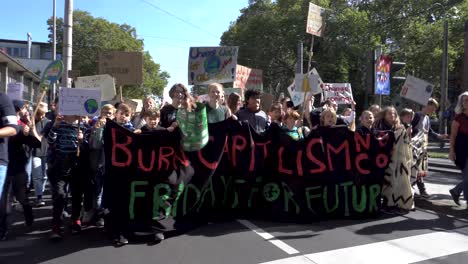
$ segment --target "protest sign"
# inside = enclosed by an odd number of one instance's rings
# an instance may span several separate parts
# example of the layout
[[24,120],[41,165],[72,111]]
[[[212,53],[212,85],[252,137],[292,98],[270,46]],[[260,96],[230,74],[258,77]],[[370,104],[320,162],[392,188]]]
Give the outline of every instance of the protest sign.
[[205,85],[214,82],[222,83],[233,82],[235,81],[236,66],[237,64],[238,47],[191,47],[189,52],[188,73],[188,83],[192,85]]
[[310,222],[314,220],[336,218],[368,218],[378,215],[381,204],[381,195],[384,172],[390,161],[390,155],[393,145],[393,135],[390,131],[378,136],[355,133],[344,127],[329,128],[319,127],[304,140],[298,142],[285,135],[277,124],[273,124],[264,135],[256,134],[247,123],[227,119],[222,122],[207,125],[210,137],[207,145],[199,151],[191,152],[182,151],[180,133],[157,131],[140,135],[134,134],[112,121],[108,122],[104,131],[106,170],[113,177],[109,184],[112,202],[117,205],[112,212],[114,218],[131,231],[146,230],[153,228],[166,231],[176,228],[173,220],[178,220],[177,227],[183,227],[184,222],[193,223],[199,217],[206,220],[220,215],[234,219],[238,217],[260,217],[265,220]]
[[309,73],[310,77],[311,93],[314,95],[319,94],[322,92],[323,82],[316,68],[313,68]]
[[381,55],[377,66],[376,77],[376,83],[375,94],[385,95],[389,95],[390,93],[390,71],[392,62],[390,57],[389,56]]
[[114,77],[118,86],[127,85],[139,85],[143,83],[143,56],[142,52],[135,52],[113,51],[108,51],[99,53],[98,64],[98,68],[99,74],[108,74]]
[[233,86],[236,88],[240,88],[244,90],[247,89],[255,89],[261,91],[262,91],[263,87],[263,74],[262,70],[254,69],[249,68],[241,65],[236,65],[236,75],[235,80]]
[[81,77],[77,77],[77,80],[75,82],[75,88],[96,89],[101,89],[101,97],[103,101],[111,100],[115,97],[116,93],[114,79],[113,77],[107,74],[101,75],[87,76]]
[[338,104],[351,104],[353,101],[353,97],[351,85],[348,83],[325,83],[322,90],[323,90],[323,100],[327,100],[328,99],[337,103]]
[[7,86],[7,94],[11,100],[12,99],[23,100],[24,83],[9,83]]
[[434,87],[435,86],[423,80],[410,75],[408,75],[404,84],[401,91],[400,95],[405,98],[413,101],[424,106],[428,104],[427,103],[432,94]]
[[60,87],[58,95],[59,99],[59,115],[70,115],[89,116],[98,115],[100,107],[101,99],[101,91],[97,89],[86,89],[72,88]]
[[44,71],[41,78],[40,87],[42,89],[48,88],[51,85],[60,79],[62,75],[63,71],[63,64],[62,60],[55,60],[50,63]]
[[323,19],[325,11],[325,9],[321,7],[311,3],[309,3],[309,7],[307,20],[307,24],[306,31],[307,33],[321,37],[323,33],[324,26]]
[[261,108],[264,112],[268,113],[271,105],[272,105],[274,100],[274,96],[272,94],[266,93],[262,93],[261,98]]
[[[302,91],[298,91],[294,89],[295,85],[295,80],[287,89],[290,95],[291,99],[292,103],[293,101],[294,106],[298,106],[304,103],[304,92]],[[311,94],[310,92],[305,94],[308,96],[312,95]]]

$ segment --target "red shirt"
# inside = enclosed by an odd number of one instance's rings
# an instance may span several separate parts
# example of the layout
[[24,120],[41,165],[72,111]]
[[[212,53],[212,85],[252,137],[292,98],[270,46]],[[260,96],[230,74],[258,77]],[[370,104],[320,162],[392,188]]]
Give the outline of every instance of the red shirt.
[[457,114],[454,119],[456,121],[459,123],[458,135],[462,135],[466,137],[468,137],[468,116],[463,113],[459,114]]

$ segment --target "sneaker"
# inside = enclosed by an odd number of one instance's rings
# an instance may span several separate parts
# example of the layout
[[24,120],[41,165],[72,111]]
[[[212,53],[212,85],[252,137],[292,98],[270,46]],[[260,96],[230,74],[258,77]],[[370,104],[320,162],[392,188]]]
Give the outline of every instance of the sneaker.
[[395,209],[394,207],[386,206],[382,206],[381,210],[379,211],[382,213],[389,215],[395,215]]
[[119,237],[114,239],[113,244],[116,247],[120,247],[128,244],[129,243],[128,239],[123,236],[124,235],[119,235]]
[[104,227],[105,223],[104,219],[101,217],[95,222],[95,226],[98,227]]
[[163,233],[156,233],[154,236],[154,241],[152,242],[156,243],[159,243],[165,239],[165,238]]
[[35,205],[36,207],[40,207],[45,206],[45,202],[41,199],[37,199]]
[[460,206],[461,205],[460,202],[460,194],[455,191],[454,189],[450,189],[449,191],[453,201],[458,205]]
[[90,225],[93,220],[95,213],[94,215],[94,210],[89,210],[91,211],[86,211],[84,212],[82,220],[83,220],[83,224],[86,225]]
[[66,211],[64,210],[62,213],[62,219],[69,218],[70,216],[70,214]]
[[405,215],[409,213],[411,211],[407,209],[399,208],[398,207],[394,209],[394,213],[397,215]]
[[428,194],[426,190],[422,190],[422,192],[421,190],[419,196],[424,199],[429,199],[431,197],[430,194]]
[[74,222],[73,220],[71,227],[72,233],[76,233],[81,231],[82,229],[82,225],[80,220],[75,220]]
[[57,242],[63,240],[63,232],[60,227],[61,226],[55,225],[52,228],[52,232],[50,236],[50,240],[54,242]]

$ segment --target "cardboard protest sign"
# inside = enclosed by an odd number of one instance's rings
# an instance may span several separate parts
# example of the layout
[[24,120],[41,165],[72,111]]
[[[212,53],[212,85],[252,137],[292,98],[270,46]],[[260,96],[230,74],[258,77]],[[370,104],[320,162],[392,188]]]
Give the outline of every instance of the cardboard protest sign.
[[188,83],[191,85],[205,85],[214,82],[222,83],[233,82],[235,81],[236,66],[237,64],[238,47],[191,47],[189,52],[188,73]]
[[23,99],[24,83],[9,83],[7,86],[7,94],[10,99],[24,100]]
[[389,164],[394,135],[390,132],[378,136],[355,133],[344,127],[331,128],[319,127],[301,142],[294,141],[274,123],[264,135],[255,134],[247,123],[227,119],[222,122],[208,125],[210,138],[207,145],[199,151],[185,153],[182,149],[180,133],[170,133],[166,131],[156,131],[146,134],[136,135],[112,121],[107,122],[104,133],[106,166],[107,172],[113,177],[109,184],[112,202],[118,205],[112,210],[112,216],[130,231],[157,229],[168,231],[196,221],[197,216],[209,221],[211,217],[223,216],[235,219],[239,217],[257,217],[272,221],[297,221],[308,222],[319,219],[342,218],[367,218],[379,215],[384,172]]
[[392,61],[390,57],[389,56],[381,55],[377,66],[376,77],[376,81],[375,94],[386,95],[390,95],[390,73]]
[[142,52],[135,52],[113,51],[107,51],[99,54],[98,63],[98,68],[99,74],[108,74],[114,77],[116,80],[117,85],[139,85],[143,83],[143,56]]
[[324,27],[323,19],[325,11],[325,9],[321,7],[311,3],[309,3],[309,8],[307,20],[307,24],[306,31],[307,33],[321,37],[323,35]]
[[338,104],[351,104],[353,101],[353,96],[352,91],[351,84],[347,83],[325,83],[322,90],[323,90],[323,100],[327,100],[328,99],[337,103]]
[[268,113],[271,106],[274,100],[274,96],[272,94],[266,93],[262,93],[261,98],[261,108],[264,112]]
[[[295,85],[295,82],[293,82],[287,89],[290,95],[291,99],[292,103],[293,101],[294,106],[298,106],[304,103],[304,92],[302,91],[298,91],[294,89]],[[311,95],[310,91],[309,93],[306,93],[306,96],[310,96]]]
[[311,93],[314,95],[322,93],[323,82],[316,68],[314,68],[309,72],[310,78],[309,76],[311,88]]
[[413,101],[424,106],[428,104],[427,103],[432,94],[434,87],[435,86],[423,80],[410,75],[408,75],[404,84],[401,91],[400,95],[405,98]]
[[236,65],[236,75],[235,80],[233,85],[235,88],[248,89],[254,89],[262,91],[263,89],[263,70],[253,69],[240,65]]
[[59,104],[58,106],[59,110],[58,114],[67,116],[68,115],[91,116],[97,115],[99,114],[101,99],[101,91],[97,89],[85,89],[73,88],[59,87],[58,98],[59,96]]
[[113,77],[107,74],[101,75],[87,76],[81,77],[77,77],[77,80],[75,82],[75,88],[96,89],[100,89],[101,91],[102,100],[105,101],[111,100],[115,97],[116,93],[115,85]]

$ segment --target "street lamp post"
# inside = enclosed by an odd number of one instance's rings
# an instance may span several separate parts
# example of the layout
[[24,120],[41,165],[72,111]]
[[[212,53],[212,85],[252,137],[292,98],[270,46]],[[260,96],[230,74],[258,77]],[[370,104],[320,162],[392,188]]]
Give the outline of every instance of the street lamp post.
[[440,121],[439,134],[447,134],[447,119],[444,113],[446,111],[448,99],[448,22],[446,18],[445,11],[444,12],[444,23],[443,52],[442,63],[441,86],[441,99],[439,117]]

